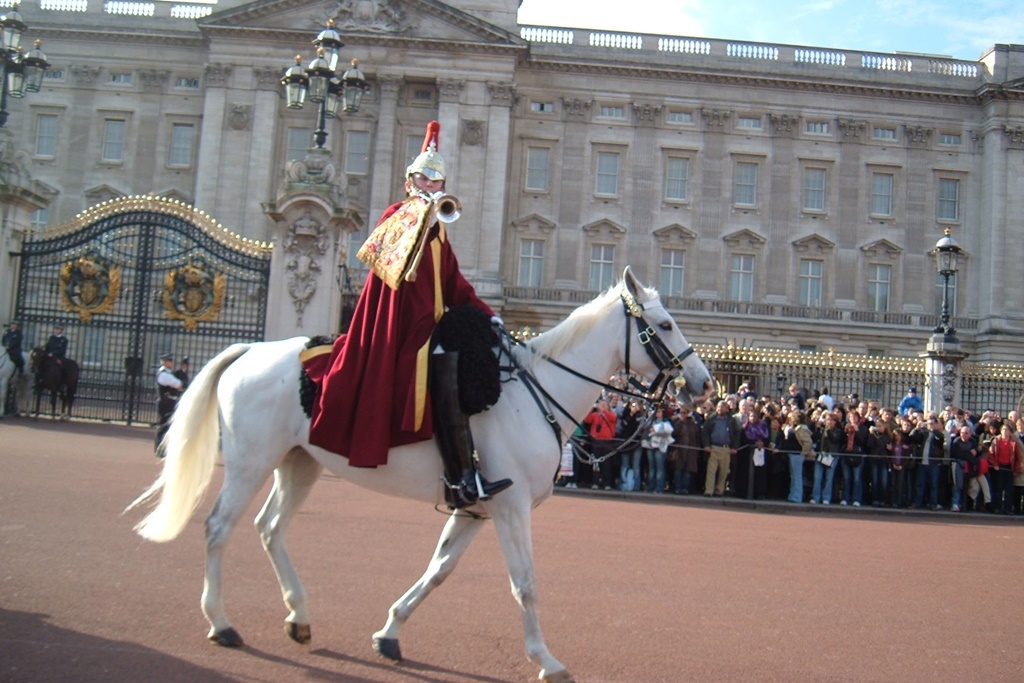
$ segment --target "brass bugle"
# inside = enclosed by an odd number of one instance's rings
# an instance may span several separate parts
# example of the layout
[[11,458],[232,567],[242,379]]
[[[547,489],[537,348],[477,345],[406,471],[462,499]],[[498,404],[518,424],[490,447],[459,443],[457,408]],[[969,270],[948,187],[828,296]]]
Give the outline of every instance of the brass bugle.
[[436,218],[440,223],[450,224],[455,222],[460,218],[462,206],[461,202],[456,196],[449,194],[445,194],[434,200],[434,209]]

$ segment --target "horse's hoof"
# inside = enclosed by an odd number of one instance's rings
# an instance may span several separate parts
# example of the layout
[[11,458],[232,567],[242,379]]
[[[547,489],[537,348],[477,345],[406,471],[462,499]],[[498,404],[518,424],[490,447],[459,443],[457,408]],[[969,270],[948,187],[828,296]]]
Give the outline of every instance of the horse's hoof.
[[563,669],[563,670],[546,675],[540,679],[546,683],[575,683],[575,680],[567,670]]
[[292,640],[300,644],[306,644],[310,642],[311,638],[311,628],[309,624],[301,624],[285,621],[285,632]]
[[373,642],[374,650],[378,652],[381,656],[395,662],[400,662],[402,659],[398,640],[393,638],[388,638],[374,637]]
[[236,630],[232,627],[218,631],[212,631],[208,636],[210,641],[217,645],[225,647],[240,647],[244,646],[244,641]]

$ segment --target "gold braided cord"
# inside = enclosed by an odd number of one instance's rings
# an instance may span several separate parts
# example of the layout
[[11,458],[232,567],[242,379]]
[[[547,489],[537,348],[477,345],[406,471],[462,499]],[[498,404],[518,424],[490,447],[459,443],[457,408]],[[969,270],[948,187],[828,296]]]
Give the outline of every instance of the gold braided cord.
[[268,258],[272,251],[274,244],[250,239],[229,231],[205,212],[179,200],[151,195],[134,195],[108,200],[89,208],[71,220],[59,225],[47,226],[40,236],[45,240],[73,233],[87,226],[116,215],[140,211],[158,213],[178,218],[197,226],[206,234],[225,246],[249,255]]

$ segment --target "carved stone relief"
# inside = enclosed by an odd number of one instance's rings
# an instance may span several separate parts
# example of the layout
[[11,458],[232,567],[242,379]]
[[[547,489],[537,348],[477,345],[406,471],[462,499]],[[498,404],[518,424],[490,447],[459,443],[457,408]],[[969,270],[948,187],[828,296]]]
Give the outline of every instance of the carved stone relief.
[[439,95],[441,102],[452,103],[457,103],[466,84],[466,79],[438,79]]
[[904,125],[904,129],[908,144],[918,146],[922,146],[927,145],[934,129],[918,125]]
[[287,277],[287,289],[298,317],[297,325],[302,325],[302,318],[305,308],[316,292],[322,271],[321,259],[327,251],[330,241],[326,228],[307,211],[290,225],[283,239]]
[[799,117],[791,114],[770,114],[769,119],[773,130],[776,134],[783,135],[792,135],[796,133]]
[[844,139],[853,138],[860,138],[866,129],[867,125],[866,121],[859,121],[851,119],[837,119],[837,125]]
[[662,106],[658,104],[648,103],[644,103],[634,102],[632,106],[636,122],[642,125],[655,125],[659,118],[662,110]]
[[253,67],[253,74],[257,84],[257,88],[261,90],[272,90],[276,92],[280,92],[281,69],[272,67]]
[[337,28],[342,31],[351,31],[355,30],[376,33],[402,33],[410,28],[396,0],[339,0],[333,12],[333,16]]
[[239,131],[250,130],[252,124],[253,110],[253,106],[249,104],[231,104],[227,114],[227,125],[230,129]]
[[139,77],[143,89],[147,91],[160,91],[166,82],[170,74],[170,71],[144,70],[138,70]]
[[205,82],[207,86],[223,87],[227,84],[227,80],[233,67],[229,64],[210,63],[206,66],[205,73]]
[[73,77],[77,82],[83,85],[91,85],[95,83],[99,75],[101,69],[97,67],[81,65],[73,65],[70,70]]
[[563,107],[566,117],[570,119],[580,119],[586,117],[592,105],[592,100],[584,100],[577,98],[563,98]]
[[1004,133],[1007,139],[1008,147],[1015,149],[1024,149],[1024,126],[1018,126],[1014,127],[1010,126],[1004,126]]
[[727,110],[707,109],[702,109],[701,112],[707,125],[710,127],[723,127],[731,115],[731,111]]
[[490,93],[492,103],[497,104],[504,104],[511,107],[517,101],[516,92],[516,84],[513,82],[489,82],[487,86]]
[[480,146],[484,144],[486,135],[486,127],[484,121],[476,120],[463,120],[461,123],[461,144],[467,146]]

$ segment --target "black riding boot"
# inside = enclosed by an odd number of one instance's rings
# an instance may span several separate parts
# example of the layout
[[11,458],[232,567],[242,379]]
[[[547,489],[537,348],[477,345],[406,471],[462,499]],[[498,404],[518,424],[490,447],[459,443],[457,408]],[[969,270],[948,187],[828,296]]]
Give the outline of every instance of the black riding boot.
[[490,483],[481,476],[477,468],[479,459],[473,445],[468,416],[463,413],[459,404],[457,371],[458,365],[458,353],[453,353],[431,354],[431,367],[430,384],[434,429],[444,466],[445,494],[448,506],[453,509],[463,508],[490,497],[512,485],[510,478]]

